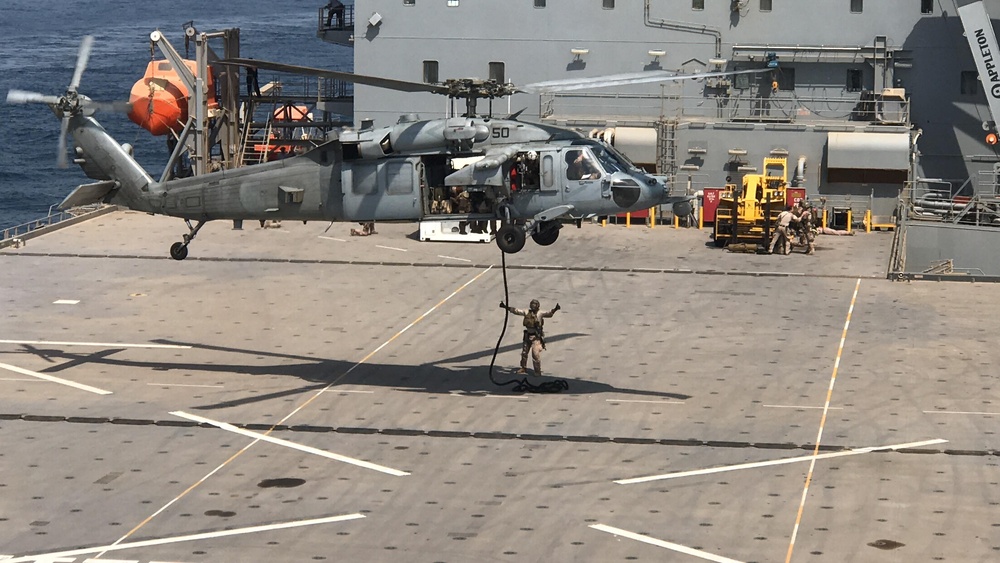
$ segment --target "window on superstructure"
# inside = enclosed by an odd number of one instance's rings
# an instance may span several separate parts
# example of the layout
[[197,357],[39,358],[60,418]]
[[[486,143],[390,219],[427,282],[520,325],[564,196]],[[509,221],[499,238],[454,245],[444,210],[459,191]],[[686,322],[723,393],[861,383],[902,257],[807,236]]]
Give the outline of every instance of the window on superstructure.
[[768,12],[772,11],[772,0],[760,0],[760,4],[759,9],[763,12]]
[[546,6],[546,0],[534,0],[534,7],[537,8],[545,8]]
[[501,62],[489,62],[489,79],[497,82],[498,83],[505,83],[505,63]]
[[604,9],[614,9],[615,7],[615,0],[603,0],[602,4]]
[[979,91],[979,79],[978,72],[974,71],[962,71],[960,81],[960,93],[963,95],[978,95]]
[[695,10],[704,10],[705,4],[704,0],[692,0],[692,9]]
[[450,7],[458,7],[459,5],[459,0],[448,0],[447,2],[447,6]]
[[439,65],[438,61],[432,60],[425,60],[423,63],[423,82],[428,83],[439,83]]
[[862,71],[859,69],[848,69],[847,71],[846,90],[850,92],[857,92],[862,90]]
[[850,11],[853,13],[863,13],[863,0],[850,0]]
[[921,0],[921,14],[933,14],[933,0]]
[[403,5],[406,6],[414,6],[416,0],[403,0]]

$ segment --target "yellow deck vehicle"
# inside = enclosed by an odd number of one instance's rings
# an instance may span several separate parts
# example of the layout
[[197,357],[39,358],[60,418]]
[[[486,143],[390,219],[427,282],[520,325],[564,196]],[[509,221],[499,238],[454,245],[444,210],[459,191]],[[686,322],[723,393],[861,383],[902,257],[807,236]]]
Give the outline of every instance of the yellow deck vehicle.
[[763,174],[748,174],[743,177],[742,186],[727,184],[726,189],[721,195],[715,217],[714,230],[714,240],[717,247],[724,247],[731,243],[752,243],[767,246],[778,215],[786,206],[787,168],[787,159],[783,157],[766,157],[763,162]]

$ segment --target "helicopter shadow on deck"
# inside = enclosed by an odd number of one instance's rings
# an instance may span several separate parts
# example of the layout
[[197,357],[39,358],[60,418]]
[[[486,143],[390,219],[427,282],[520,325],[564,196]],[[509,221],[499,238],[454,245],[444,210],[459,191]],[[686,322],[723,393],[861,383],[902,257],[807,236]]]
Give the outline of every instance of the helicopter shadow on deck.
[[[297,395],[327,388],[333,393],[339,385],[380,387],[416,393],[445,394],[463,393],[473,395],[521,394],[506,386],[499,386],[490,381],[489,362],[493,353],[492,349],[441,360],[433,363],[413,365],[401,365],[373,363],[360,363],[288,354],[158,339],[152,342],[159,344],[189,346],[194,349],[298,361],[294,363],[251,364],[231,363],[158,362],[118,359],[113,356],[126,350],[121,348],[111,348],[87,354],[77,354],[58,349],[48,349],[32,346],[23,347],[24,352],[44,359],[53,365],[40,372],[49,374],[60,372],[82,365],[102,365],[159,371],[197,371],[224,374],[297,377],[311,384],[266,394],[251,394],[217,403],[192,407],[199,410],[213,410],[229,408]],[[602,382],[564,376],[557,372],[539,378],[528,378],[534,384],[555,379],[565,380],[569,387],[562,395],[587,395],[604,393],[678,400],[689,399],[689,395],[650,390],[618,387]],[[494,367],[493,378],[501,383],[515,378],[518,382],[526,376],[515,376],[509,367],[501,363]],[[510,353],[520,352],[519,343],[500,347],[498,354],[509,354],[504,360],[510,361]],[[579,334],[564,334],[548,338],[550,344],[583,335]],[[453,366],[445,365],[483,360],[475,365]]]

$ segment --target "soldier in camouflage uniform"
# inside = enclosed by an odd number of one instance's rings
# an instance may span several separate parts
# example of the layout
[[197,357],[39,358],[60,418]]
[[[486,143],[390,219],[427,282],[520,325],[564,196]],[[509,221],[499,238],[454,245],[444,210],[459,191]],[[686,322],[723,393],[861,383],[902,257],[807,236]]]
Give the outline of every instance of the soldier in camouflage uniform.
[[523,325],[524,329],[520,368],[517,374],[525,374],[529,350],[533,361],[534,375],[541,376],[541,352],[545,347],[543,328],[544,318],[552,317],[561,308],[558,302],[552,310],[539,314],[540,304],[538,300],[532,299],[527,311],[506,306],[502,301],[499,306],[512,314],[524,317]]
[[814,254],[815,244],[815,233],[813,230],[814,209],[810,203],[806,200],[796,203],[799,207],[798,213],[793,207],[793,214],[797,214],[799,231],[799,245],[806,247],[806,254],[810,255]]

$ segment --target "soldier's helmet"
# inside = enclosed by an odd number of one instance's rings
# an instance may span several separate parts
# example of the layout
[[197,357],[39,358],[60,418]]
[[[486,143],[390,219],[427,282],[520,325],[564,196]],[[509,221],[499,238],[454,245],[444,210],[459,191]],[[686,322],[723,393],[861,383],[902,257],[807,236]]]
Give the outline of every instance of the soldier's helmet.
[[811,203],[807,200],[803,199],[802,201],[801,199],[801,207],[804,209],[808,209],[811,207]]
[[540,307],[540,303],[537,299],[533,299],[532,301],[531,299],[529,306],[530,310],[535,311],[537,311]]

